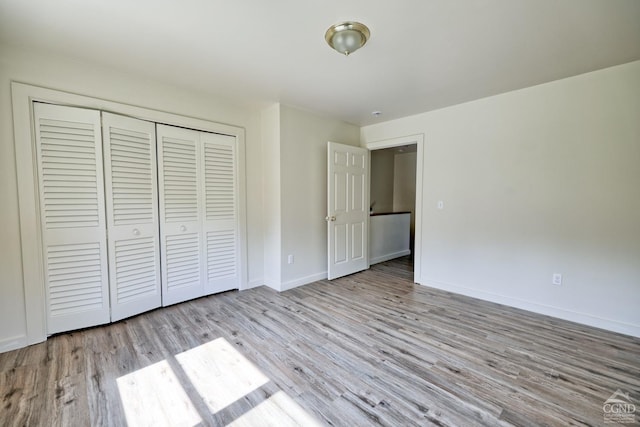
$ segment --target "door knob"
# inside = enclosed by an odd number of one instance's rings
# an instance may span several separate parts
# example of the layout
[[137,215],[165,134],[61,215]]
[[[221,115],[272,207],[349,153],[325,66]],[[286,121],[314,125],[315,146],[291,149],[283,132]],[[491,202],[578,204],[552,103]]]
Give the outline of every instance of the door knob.
[[335,221],[336,219],[336,217],[334,216],[328,216],[324,219],[327,221]]

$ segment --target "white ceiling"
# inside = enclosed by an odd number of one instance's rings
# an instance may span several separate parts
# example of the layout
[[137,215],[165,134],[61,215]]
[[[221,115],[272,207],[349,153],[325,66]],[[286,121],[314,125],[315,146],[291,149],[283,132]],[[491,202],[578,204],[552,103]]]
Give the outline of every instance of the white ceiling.
[[[262,0],[0,0],[0,43],[44,49],[98,63],[190,89],[236,100],[240,104],[259,107],[277,101],[364,125],[397,118],[640,59],[640,0]],[[331,50],[323,39],[328,26],[344,20],[357,20],[366,24],[373,35],[363,49],[346,58]],[[379,118],[370,115],[375,109],[384,112]]]

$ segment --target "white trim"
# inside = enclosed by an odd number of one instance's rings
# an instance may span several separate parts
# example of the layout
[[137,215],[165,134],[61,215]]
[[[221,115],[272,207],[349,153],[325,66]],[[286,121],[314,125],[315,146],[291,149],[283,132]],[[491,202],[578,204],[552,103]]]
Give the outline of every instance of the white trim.
[[411,254],[411,251],[407,249],[402,251],[392,253],[379,256],[370,260],[371,265],[383,262],[400,257],[406,256]]
[[46,317],[42,245],[37,187],[35,148],[35,134],[33,126],[33,107],[31,91],[23,85],[19,85],[11,82],[14,137],[18,191],[24,296],[26,324],[26,345],[32,344],[46,340]]
[[279,292],[283,292],[300,286],[315,282],[321,280],[327,280],[328,276],[327,270],[322,272],[313,274],[284,282],[278,282],[269,280],[265,280],[256,286],[260,286],[262,284]]
[[321,280],[325,280],[329,277],[327,271],[326,271],[302,277],[282,283],[280,285],[280,290],[281,292],[289,290],[294,288]]
[[558,307],[540,304],[517,298],[502,295],[429,279],[423,278],[420,283],[429,287],[507,306],[557,318],[628,335],[640,338],[640,325],[636,325],[598,317],[589,314],[568,310]]
[[264,285],[264,281],[262,279],[258,279],[256,280],[252,280],[247,282],[247,286],[244,288],[239,290],[246,290],[262,286]]
[[421,283],[422,271],[422,214],[423,208],[422,204],[423,182],[424,143],[424,134],[412,135],[382,140],[376,141],[364,141],[364,146],[369,150],[375,150],[413,144],[417,144],[416,165],[416,180],[415,219],[414,224],[415,230],[414,253],[414,283]]
[[235,136],[238,144],[239,208],[239,226],[241,243],[240,266],[241,278],[240,289],[247,289],[247,242],[246,221],[245,132],[244,128],[209,121],[100,99],[11,81],[12,105],[20,219],[20,225],[25,301],[26,325],[27,325],[26,346],[46,340],[44,292],[44,280],[38,198],[36,183],[36,176],[33,121],[33,102],[37,101],[99,110],[164,124]]
[[264,279],[263,284],[268,287],[276,291],[280,292],[281,290],[281,285],[278,281],[270,279]]
[[27,346],[27,335],[19,335],[21,336],[16,336],[0,340],[0,353],[1,353],[21,348]]
[[238,218],[240,250],[240,264],[238,267],[240,274],[240,281],[239,290],[244,290],[250,288],[248,281],[248,246],[246,200],[247,191],[246,180],[246,147],[245,142],[244,129],[236,128],[242,132],[236,135],[237,141],[237,150],[236,167],[238,180],[237,185],[239,193],[238,200]]

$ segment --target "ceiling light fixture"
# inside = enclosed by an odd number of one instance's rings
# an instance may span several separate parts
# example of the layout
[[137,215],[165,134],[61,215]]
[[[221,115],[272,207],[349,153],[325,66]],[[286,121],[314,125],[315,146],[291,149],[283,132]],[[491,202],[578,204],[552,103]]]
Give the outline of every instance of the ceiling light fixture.
[[333,49],[347,56],[365,45],[370,36],[370,32],[366,25],[357,22],[347,21],[332,26],[325,32],[325,40]]

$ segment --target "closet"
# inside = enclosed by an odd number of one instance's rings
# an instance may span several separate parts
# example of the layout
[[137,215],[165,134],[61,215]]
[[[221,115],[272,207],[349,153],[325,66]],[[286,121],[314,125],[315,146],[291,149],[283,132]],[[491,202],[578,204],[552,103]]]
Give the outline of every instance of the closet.
[[111,322],[161,306],[159,243],[159,232],[155,124],[149,122],[103,112],[102,117],[105,184],[105,199],[108,236],[107,241],[111,314]]
[[239,252],[237,150],[235,137],[175,127],[90,109],[34,103],[35,134],[46,307],[47,330],[49,334],[116,321],[157,307],[239,287]]
[[238,244],[235,157],[235,137],[202,132],[158,124],[158,155],[161,172],[159,181],[161,214],[162,266],[163,301],[165,305],[179,302],[240,286],[237,271]]

